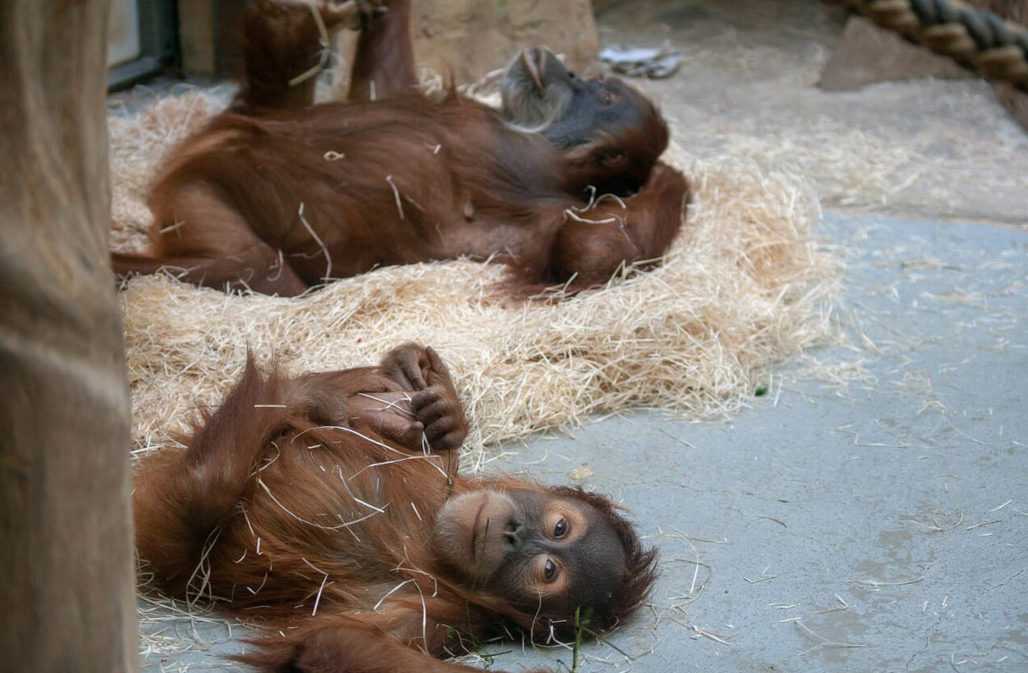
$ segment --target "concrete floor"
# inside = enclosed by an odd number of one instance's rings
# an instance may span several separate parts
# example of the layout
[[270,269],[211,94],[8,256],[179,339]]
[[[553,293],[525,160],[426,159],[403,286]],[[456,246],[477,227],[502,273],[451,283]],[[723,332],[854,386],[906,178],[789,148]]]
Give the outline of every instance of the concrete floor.
[[[768,150],[777,144],[800,154],[789,165],[814,183],[828,205],[820,237],[848,260],[838,319],[849,343],[815,352],[769,373],[769,394],[753,398],[752,408],[729,421],[693,423],[642,412],[589,424],[570,438],[544,438],[505,449],[510,453],[494,467],[560,484],[589,473],[581,484],[619,497],[662,555],[662,575],[650,608],[604,643],[588,644],[579,671],[696,672],[975,672],[1028,670],[1028,338],[1028,138],[1008,121],[986,87],[973,81],[890,84],[851,94],[822,94],[809,86],[841,26],[840,16],[811,1],[751,0],[731,2],[616,2],[601,17],[605,40],[671,41],[696,56],[674,80],[645,85],[678,123],[676,139],[699,157],[732,151],[733,138],[769,138],[753,159],[773,163],[791,157]],[[240,650],[240,630],[155,609],[145,623],[146,672],[240,670],[219,657]],[[874,152],[893,152],[893,178],[853,184],[803,137],[804,126],[829,135],[862,128],[870,143],[860,166],[873,166]],[[521,645],[503,644],[491,667],[515,671],[531,665],[570,668],[569,651],[521,651]],[[898,175],[917,169],[919,177],[897,190]]]
[[1028,136],[996,102],[990,86],[979,80],[927,80],[878,84],[856,92],[826,93],[814,86],[844,26],[845,15],[814,0],[674,0],[614,0],[599,17],[602,42],[655,46],[667,41],[685,53],[684,65],[674,79],[637,83],[660,103],[675,126],[674,140],[690,153],[701,158],[730,156],[749,159],[769,170],[792,172],[811,182],[827,206],[926,216],[1017,223],[1028,221]]
[[[572,439],[534,442],[521,453],[526,459],[549,452],[549,459],[529,469],[554,482],[566,481],[572,469],[585,463],[593,472],[586,485],[620,496],[663,553],[663,578],[654,596],[653,609],[611,640],[637,661],[599,643],[589,647],[586,670],[658,672],[825,671],[1028,671],[1028,480],[1028,332],[1023,321],[1028,314],[1028,233],[989,226],[829,215],[825,233],[855,246],[846,279],[847,320],[880,351],[879,356],[839,349],[816,353],[822,362],[855,364],[848,387],[815,380],[791,367],[776,373],[767,397],[755,398],[752,409],[727,423],[688,423],[642,413],[587,426]],[[497,665],[515,666],[525,659],[513,656]],[[547,656],[569,662],[566,652]]]
[[[1028,233],[1009,227],[828,214],[825,237],[845,245],[849,258],[842,319],[864,349],[836,348],[813,354],[834,367],[818,375],[808,361],[774,372],[768,395],[754,399],[752,408],[729,422],[690,423],[643,412],[587,425],[572,438],[540,439],[512,448],[496,469],[530,474],[555,484],[592,471],[582,485],[616,495],[662,554],[662,576],[649,609],[605,643],[588,644],[580,671],[686,672],[895,671],[1028,671],[1028,436],[1028,328]],[[176,639],[185,653],[147,656],[147,671],[232,670],[218,656],[240,650],[223,626],[169,618],[149,625],[157,649]],[[527,652],[502,644],[494,666],[515,671],[532,664],[571,665],[568,651]]]

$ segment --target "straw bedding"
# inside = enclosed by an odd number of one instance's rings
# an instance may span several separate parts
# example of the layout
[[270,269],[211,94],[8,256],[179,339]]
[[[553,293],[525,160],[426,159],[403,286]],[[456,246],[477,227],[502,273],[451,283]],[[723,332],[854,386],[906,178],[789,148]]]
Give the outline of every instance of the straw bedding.
[[[681,234],[661,267],[641,274],[628,271],[605,288],[560,303],[503,304],[490,294],[503,269],[463,260],[386,268],[341,281],[297,299],[232,295],[186,285],[164,275],[132,279],[121,294],[138,454],[169,444],[171,432],[183,428],[198,404],[214,404],[241,371],[248,346],[265,362],[275,356],[287,371],[324,370],[367,364],[398,343],[415,340],[435,346],[450,364],[473,427],[464,458],[468,469],[480,468],[488,459],[490,446],[540,431],[572,427],[589,416],[648,406],[699,418],[735,413],[767,378],[770,366],[823,340],[829,331],[830,304],[838,286],[837,262],[811,239],[818,215],[817,202],[797,178],[763,172],[751,164],[729,160],[695,160],[673,145],[664,159],[684,169],[694,182],[695,198]],[[176,140],[199,126],[223,104],[221,97],[195,91],[157,98],[134,113],[111,112],[113,214],[112,244],[119,249],[141,248],[149,214],[144,204],[146,185],[161,156]]]

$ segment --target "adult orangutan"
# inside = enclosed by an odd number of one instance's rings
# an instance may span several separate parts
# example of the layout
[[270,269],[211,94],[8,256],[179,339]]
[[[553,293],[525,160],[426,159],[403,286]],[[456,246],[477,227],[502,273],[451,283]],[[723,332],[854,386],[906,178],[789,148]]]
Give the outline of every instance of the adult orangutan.
[[314,74],[321,58],[319,33],[337,29],[358,15],[356,0],[340,3],[321,0],[312,7],[296,2],[261,0],[245,14],[245,79],[231,107],[172,151],[151,192],[151,248],[147,256],[113,253],[113,267],[121,275],[176,268],[183,280],[213,287],[244,287],[291,297],[327,280],[355,275],[379,266],[464,257],[502,261],[511,269],[510,286],[525,290],[563,282],[572,291],[604,283],[624,264],[659,259],[678,232],[689,195],[689,184],[679,172],[657,161],[668,144],[668,128],[653,103],[616,78],[580,79],[546,49],[526,49],[509,65],[502,83],[502,108],[498,111],[452,92],[439,102],[416,91],[410,32],[410,0],[392,0],[386,12],[367,12],[353,69],[351,102],[313,105]]
[[544,486],[513,478],[470,478],[459,476],[457,454],[468,427],[446,367],[433,350],[408,343],[387,354],[379,366],[285,378],[274,372],[262,377],[250,358],[243,376],[218,409],[199,422],[182,452],[166,448],[140,464],[134,494],[138,553],[151,566],[158,586],[175,596],[212,598],[218,608],[262,620],[269,628],[240,659],[263,671],[279,673],[454,673],[477,670],[436,658],[465,653],[472,644],[518,627],[538,643],[574,640],[576,627],[594,634],[618,624],[643,602],[655,578],[655,551],[643,549],[635,532],[607,498],[576,489]]

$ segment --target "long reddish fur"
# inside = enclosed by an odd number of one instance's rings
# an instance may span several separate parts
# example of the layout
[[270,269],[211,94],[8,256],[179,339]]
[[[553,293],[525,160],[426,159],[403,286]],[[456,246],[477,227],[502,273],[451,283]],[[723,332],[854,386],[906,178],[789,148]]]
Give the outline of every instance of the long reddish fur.
[[[507,287],[519,293],[569,281],[571,291],[604,283],[623,263],[658,259],[678,232],[689,196],[689,184],[677,170],[658,162],[640,193],[620,203],[608,200],[576,218],[607,142],[613,140],[655,160],[668,142],[668,130],[655,110],[644,128],[611,129],[620,135],[561,152],[542,136],[511,129],[495,110],[451,92],[436,102],[415,91],[409,28],[409,2],[392,2],[387,20],[378,20],[361,36],[351,102],[312,105],[313,82],[290,86],[290,78],[318,61],[317,32],[309,13],[258,8],[247,14],[246,78],[233,106],[173,151],[153,187],[149,204],[154,216],[148,255],[113,253],[113,265],[118,274],[151,273],[164,266],[181,270],[184,280],[214,287],[247,287],[260,292],[294,296],[330,278],[350,276],[384,265],[467,256],[509,263],[511,274]],[[366,100],[372,87],[382,100]],[[649,173],[648,165],[624,168]]]
[[[202,415],[191,434],[183,438],[186,450],[165,449],[145,459],[137,470],[134,497],[138,551],[163,592],[190,600],[201,600],[269,627],[242,660],[268,672],[345,673],[394,673],[413,670],[446,673],[474,670],[434,659],[460,653],[507,622],[545,641],[549,626],[543,617],[517,610],[501,597],[461,586],[431,550],[430,533],[437,512],[447,497],[478,489],[543,489],[530,482],[510,478],[472,479],[458,475],[455,449],[430,458],[397,444],[346,413],[345,399],[375,388],[384,366],[286,378],[274,372],[263,377],[250,359],[242,378],[216,411]],[[571,489],[562,489],[558,496],[582,499],[607,514],[625,546],[631,578],[617,598],[615,612],[603,616],[597,628],[616,623],[643,602],[654,577],[654,553],[641,550],[638,540],[607,498]],[[356,499],[384,508],[378,513]]]

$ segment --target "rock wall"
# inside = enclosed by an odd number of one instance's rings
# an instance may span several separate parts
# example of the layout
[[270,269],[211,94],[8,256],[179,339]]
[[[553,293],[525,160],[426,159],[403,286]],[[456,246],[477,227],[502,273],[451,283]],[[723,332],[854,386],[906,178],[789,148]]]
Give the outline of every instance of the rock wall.
[[[524,46],[544,46],[565,57],[569,68],[582,70],[595,63],[599,45],[591,0],[419,0],[414,3],[412,31],[416,63],[440,74],[451,73],[458,84],[476,81],[490,71],[504,66]],[[344,31],[336,39],[344,64],[349,62],[356,43],[355,34]],[[348,68],[342,67],[332,88],[331,98],[343,98],[348,87]]]

